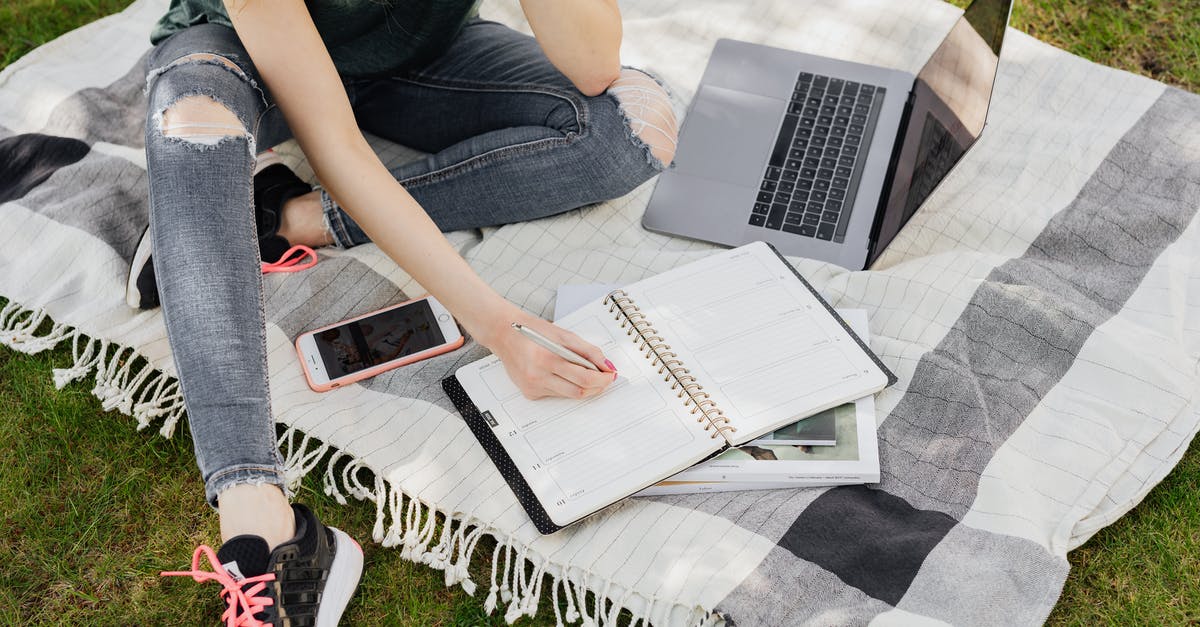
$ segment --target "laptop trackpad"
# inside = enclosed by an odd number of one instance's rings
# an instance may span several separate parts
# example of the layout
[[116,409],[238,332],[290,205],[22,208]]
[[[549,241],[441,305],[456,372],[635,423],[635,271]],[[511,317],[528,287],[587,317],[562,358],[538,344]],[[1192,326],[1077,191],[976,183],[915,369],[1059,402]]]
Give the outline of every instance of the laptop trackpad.
[[777,136],[786,101],[713,86],[705,84],[700,90],[686,120],[676,157],[676,169],[685,174],[741,185],[758,186],[765,172],[765,165]]

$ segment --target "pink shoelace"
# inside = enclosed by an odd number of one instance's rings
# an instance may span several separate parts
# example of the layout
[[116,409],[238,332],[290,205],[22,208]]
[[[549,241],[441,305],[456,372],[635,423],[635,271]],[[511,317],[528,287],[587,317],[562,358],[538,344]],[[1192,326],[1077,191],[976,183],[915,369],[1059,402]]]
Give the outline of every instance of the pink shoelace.
[[[274,603],[272,598],[260,594],[265,590],[267,582],[275,580],[275,575],[271,573],[247,578],[239,582],[233,578],[218,560],[214,551],[208,545],[200,545],[194,552],[191,571],[181,571],[161,572],[160,576],[190,576],[197,582],[216,581],[223,586],[221,595],[228,605],[221,618],[226,627],[266,627],[267,624],[255,618],[255,615]],[[202,554],[207,558],[213,570],[202,570],[199,565]],[[253,583],[248,589],[244,587]]]
[[262,263],[262,273],[267,274],[277,272],[298,272],[312,267],[317,264],[317,255],[313,249],[304,245],[294,245],[285,252],[277,261],[269,263]]

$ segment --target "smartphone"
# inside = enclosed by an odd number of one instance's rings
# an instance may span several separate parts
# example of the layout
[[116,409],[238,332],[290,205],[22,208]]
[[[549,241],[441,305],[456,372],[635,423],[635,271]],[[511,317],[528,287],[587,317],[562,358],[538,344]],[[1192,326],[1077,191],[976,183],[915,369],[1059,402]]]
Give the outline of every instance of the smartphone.
[[295,344],[308,385],[315,391],[322,392],[459,348],[464,344],[464,337],[446,307],[430,296],[409,301],[301,334]]

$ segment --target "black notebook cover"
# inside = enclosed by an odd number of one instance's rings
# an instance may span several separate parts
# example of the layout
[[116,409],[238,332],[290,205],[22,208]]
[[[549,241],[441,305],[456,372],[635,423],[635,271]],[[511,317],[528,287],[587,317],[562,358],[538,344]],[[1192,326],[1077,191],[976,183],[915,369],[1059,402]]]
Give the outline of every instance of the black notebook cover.
[[552,521],[508,454],[475,404],[470,398],[454,374],[442,380],[443,388],[495,465],[521,504],[533,521],[541,534],[550,534],[562,528]]

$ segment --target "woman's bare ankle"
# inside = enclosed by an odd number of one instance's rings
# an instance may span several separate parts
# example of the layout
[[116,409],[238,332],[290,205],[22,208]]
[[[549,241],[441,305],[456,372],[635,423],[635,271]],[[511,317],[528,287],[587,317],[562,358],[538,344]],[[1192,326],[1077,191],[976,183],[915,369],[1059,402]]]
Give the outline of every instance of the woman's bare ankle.
[[264,538],[271,549],[293,538],[296,532],[294,514],[285,494],[278,486],[267,484],[240,484],[229,487],[218,495],[218,505],[222,542],[240,535],[255,535]]
[[292,244],[300,244],[316,248],[331,245],[333,239],[326,226],[319,191],[315,191],[289,199],[281,208],[280,225],[277,233]]

